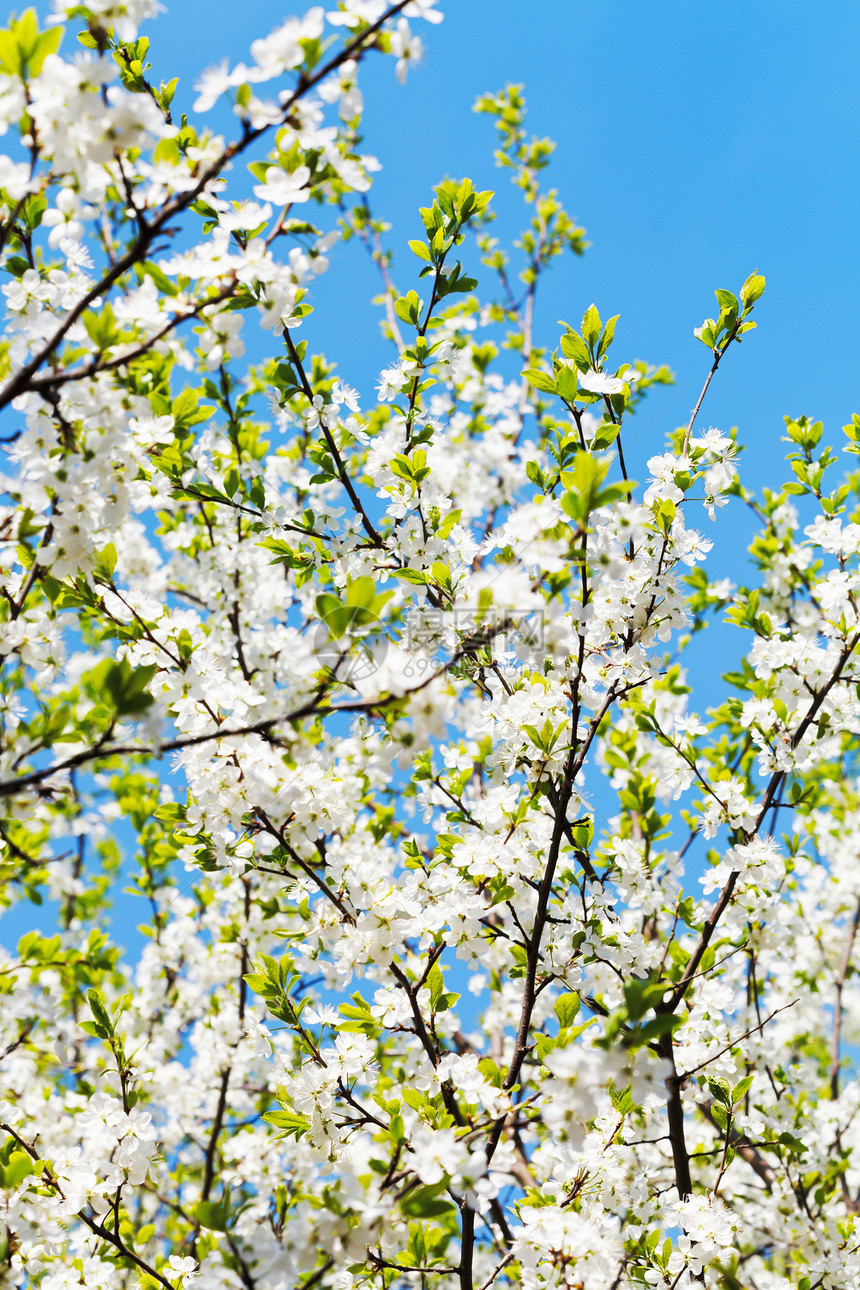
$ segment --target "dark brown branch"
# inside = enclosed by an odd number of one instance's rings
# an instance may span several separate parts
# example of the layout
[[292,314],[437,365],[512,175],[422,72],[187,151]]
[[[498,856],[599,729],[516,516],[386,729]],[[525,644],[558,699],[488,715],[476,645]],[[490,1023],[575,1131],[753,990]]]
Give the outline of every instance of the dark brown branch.
[[29,381],[28,390],[38,392],[54,388],[67,383],[80,381],[121,367],[144,355],[158,342],[184,322],[197,317],[205,307],[216,304],[234,294],[237,285],[233,282],[215,294],[200,301],[191,309],[176,314],[158,331],[148,337],[131,350],[107,360],[97,356],[87,365],[64,372],[59,372]]
[[[338,473],[339,478],[350,499],[356,512],[360,516],[364,529],[374,546],[384,547],[383,539],[368,516],[350,479],[332,434],[320,418],[320,427]],[[289,329],[285,326],[283,335],[291,360],[296,370],[309,405],[313,407],[314,394],[291,337]]]
[[[277,840],[293,861],[332,903],[341,915],[342,919],[352,924],[356,921],[355,916],[336,893],[316,872],[313,867],[301,858],[289,842],[283,829],[279,829],[271,820],[263,808],[256,807],[254,812],[267,832]],[[278,872],[268,868],[266,872]]]
[[662,1036],[658,1045],[658,1050],[661,1056],[670,1063],[672,1070],[665,1082],[668,1094],[667,1108],[668,1133],[672,1152],[676,1186],[680,1200],[686,1199],[693,1192],[688,1150],[686,1144],[682,1092],[683,1079],[678,1076],[674,1056],[674,1047],[671,1033],[667,1033]]
[[206,1149],[204,1160],[204,1170],[201,1194],[201,1199],[205,1201],[209,1197],[214,1180],[215,1170],[215,1159],[218,1140],[222,1128],[226,1106],[231,1067],[227,1066],[222,1070],[217,1105]]
[[464,1197],[461,1203],[461,1255],[458,1269],[460,1290],[473,1290],[473,1259],[475,1235],[475,1213],[468,1205]]

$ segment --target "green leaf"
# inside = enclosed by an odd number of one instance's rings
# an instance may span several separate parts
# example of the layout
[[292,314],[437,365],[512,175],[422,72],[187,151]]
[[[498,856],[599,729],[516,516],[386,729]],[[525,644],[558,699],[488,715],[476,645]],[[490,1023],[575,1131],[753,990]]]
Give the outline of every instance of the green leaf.
[[436,535],[440,540],[444,540],[449,537],[455,524],[459,523],[462,517],[462,510],[458,509],[454,509],[447,514],[437,530]]
[[708,1077],[707,1083],[712,1096],[716,1101],[727,1107],[731,1107],[732,1101],[731,1088],[727,1081],[721,1077]]
[[92,1037],[104,1040],[110,1040],[110,1031],[97,1022],[79,1022],[80,1029]]
[[139,278],[146,276],[150,277],[158,289],[165,294],[172,297],[178,295],[178,288],[168,277],[158,265],[150,261],[145,261],[135,267]]
[[317,614],[326,627],[332,640],[341,640],[356,622],[354,611],[345,605],[334,595],[330,593],[322,593],[316,597],[315,603]]
[[273,553],[273,558],[269,563],[274,564],[281,563],[289,567],[299,570],[311,568],[315,558],[309,553],[299,551],[283,540],[269,537],[264,542],[257,544]]
[[806,1144],[800,1139],[791,1133],[786,1131],[779,1134],[778,1139],[779,1143],[789,1148],[790,1152],[795,1155],[800,1156],[809,1150]]
[[205,1201],[199,1201],[194,1208],[194,1214],[197,1221],[201,1226],[207,1229],[222,1232],[226,1231],[230,1211],[226,1205]]
[[491,1057],[484,1057],[478,1063],[478,1068],[483,1077],[496,1088],[501,1088],[504,1080],[504,1075],[498,1064]]
[[580,370],[588,370],[591,366],[591,357],[587,347],[581,337],[574,331],[570,330],[561,336],[560,345],[563,355],[575,362]]
[[556,374],[557,390],[559,396],[568,402],[572,402],[576,398],[578,386],[576,370],[566,365],[559,367]]
[[658,1039],[664,1034],[678,1028],[683,1022],[683,1018],[673,1014],[660,1014],[635,1029],[630,1035],[630,1044],[634,1047],[642,1047]]
[[604,421],[598,427],[590,446],[593,451],[600,451],[611,447],[619,435],[620,429],[620,425],[609,421]]
[[649,1009],[656,1008],[661,1002],[666,991],[665,984],[657,983],[647,979],[638,979],[634,978],[623,984],[623,991],[629,1017],[633,1020],[640,1020]]
[[711,1108],[710,1113],[714,1121],[724,1133],[728,1126],[730,1112],[727,1108],[719,1104],[714,1104]]
[[516,893],[514,887],[509,884],[503,884],[494,894],[491,903],[491,907],[509,901],[515,897]]
[[766,285],[766,280],[764,276],[755,272],[746,279],[741,289],[741,298],[746,308],[750,307],[763,295]]
[[452,587],[452,577],[449,568],[441,561],[434,561],[431,570],[431,574],[436,584],[449,591]]
[[562,1029],[566,1029],[572,1026],[580,1010],[580,999],[578,993],[568,993],[559,997],[554,1004],[554,1011]]
[[373,579],[367,576],[348,580],[345,599],[346,605],[366,609],[373,605],[377,593]]
[[740,1080],[731,1090],[731,1101],[734,1106],[743,1100],[754,1081],[756,1075],[752,1074]]
[[609,319],[604,326],[597,349],[597,356],[600,360],[605,354],[612,343],[614,338],[615,327],[620,315],[616,315]]
[[724,289],[716,289],[715,294],[722,310],[724,309],[732,311],[739,312],[739,306],[738,301],[734,294]]
[[595,305],[591,304],[583,316],[581,327],[582,337],[591,350],[595,350],[601,334],[602,326],[600,316]]
[[406,567],[389,571],[392,576],[399,578],[414,585],[421,585],[423,586],[427,584],[427,576],[426,572]]
[[117,563],[117,551],[113,543],[108,543],[102,550],[98,552],[94,561],[94,574],[103,582],[111,582]]
[[601,484],[608,470],[608,463],[601,461],[587,452],[577,452],[569,469],[561,473],[561,483],[568,490],[562,498],[562,506],[565,512],[581,524],[585,523],[597,504]]
[[84,312],[82,319],[86,332],[99,351],[106,350],[119,340],[120,334],[112,307],[109,301],[105,301],[99,310],[88,310]]
[[40,1162],[34,1161],[26,1151],[13,1149],[7,1162],[0,1167],[0,1173],[2,1173],[2,1186],[6,1189],[12,1190],[16,1188],[29,1176],[36,1173]]
[[429,989],[431,1006],[434,1012],[439,1010],[438,1005],[444,993],[444,981],[443,974],[437,963],[434,964],[427,976],[425,986]]
[[153,698],[147,691],[147,687],[158,670],[156,664],[134,668],[124,659],[117,662],[111,660],[94,671],[99,672],[104,668],[100,678],[109,697],[118,717],[139,715],[147,710],[153,702]]
[[400,1204],[401,1211],[409,1217],[422,1218],[433,1218],[446,1216],[455,1212],[455,1206],[448,1200],[442,1198],[440,1192],[444,1190],[446,1184],[443,1182],[432,1186],[420,1187],[409,1192],[401,1199]]
[[524,369],[521,374],[531,386],[539,391],[553,394],[557,393],[557,388],[556,383],[550,375],[538,369]]
[[310,1128],[310,1122],[307,1118],[287,1109],[279,1109],[264,1114],[263,1119],[277,1128],[284,1137],[293,1137],[298,1141]]
[[175,95],[179,81],[179,77],[174,77],[166,84],[162,83],[158,93],[159,102],[165,109],[169,109]]
[[410,290],[405,297],[399,298],[394,301],[394,309],[397,316],[402,320],[415,326],[419,325],[421,309],[424,307],[415,290]]
[[114,1031],[113,1023],[103,1000],[98,992],[91,987],[87,992],[88,1001],[95,1023],[106,1031],[108,1035],[113,1035]]

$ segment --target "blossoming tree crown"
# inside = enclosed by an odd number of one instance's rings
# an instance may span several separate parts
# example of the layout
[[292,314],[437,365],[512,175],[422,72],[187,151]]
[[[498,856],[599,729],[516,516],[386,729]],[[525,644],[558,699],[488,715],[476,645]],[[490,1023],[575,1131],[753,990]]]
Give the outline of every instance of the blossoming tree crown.
[[[0,236],[5,304],[0,376],[7,469],[0,610],[0,867],[8,947],[0,951],[0,1281],[6,1286],[226,1290],[662,1286],[816,1290],[860,1286],[860,1090],[852,1062],[860,1035],[855,937],[860,919],[860,802],[857,789],[859,475],[840,480],[819,422],[787,419],[790,477],[755,496],[738,480],[734,434],[706,428],[701,411],[710,380],[750,330],[765,279],[754,272],[696,332],[709,354],[697,407],[635,483],[624,458],[631,416],[669,371],[619,354],[614,319],[593,305],[547,337],[535,334],[535,303],[544,272],[585,238],[543,176],[554,145],[527,133],[521,86],[478,99],[498,131],[497,161],[525,203],[525,230],[509,252],[492,236],[493,194],[448,179],[428,194],[399,286],[368,192],[378,163],[361,148],[363,62],[388,54],[401,81],[421,54],[420,26],[442,19],[433,0],[352,0],[309,9],[187,87],[154,72],[141,28],[156,0],[59,0],[45,27],[29,9],[0,30]],[[350,387],[349,356],[314,352],[304,323],[333,248],[350,239],[377,265],[389,358],[374,394]],[[709,580],[701,525],[729,500],[756,515],[749,588]],[[690,697],[684,647],[714,616],[728,619],[738,643],[720,705],[703,714]],[[122,926],[142,921],[143,949],[122,948]],[[847,453],[860,445],[858,417],[845,429]]]

